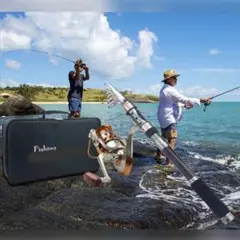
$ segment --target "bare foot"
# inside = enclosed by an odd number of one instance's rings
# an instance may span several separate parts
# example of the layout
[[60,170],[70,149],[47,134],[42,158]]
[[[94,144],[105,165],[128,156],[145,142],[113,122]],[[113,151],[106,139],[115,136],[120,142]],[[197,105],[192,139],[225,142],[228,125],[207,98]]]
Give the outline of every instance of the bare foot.
[[175,165],[172,163],[168,163],[167,162],[166,167],[171,168],[175,168]]
[[156,154],[154,158],[157,162],[157,163],[161,164],[164,158],[163,156]]

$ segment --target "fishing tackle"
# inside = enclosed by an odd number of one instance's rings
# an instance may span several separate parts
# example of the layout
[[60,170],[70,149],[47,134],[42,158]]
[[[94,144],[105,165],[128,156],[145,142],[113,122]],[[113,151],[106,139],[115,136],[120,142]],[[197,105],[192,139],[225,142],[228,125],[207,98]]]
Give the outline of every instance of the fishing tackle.
[[[132,168],[133,160],[133,136],[137,129],[137,128],[134,124],[130,129],[127,138],[123,138],[115,134],[112,129],[111,125],[103,125],[96,129],[91,129],[89,133],[89,138],[88,149],[87,153],[90,158],[97,159],[101,170],[103,174],[103,177],[100,177],[102,183],[110,183],[111,179],[106,169],[105,163],[110,162],[112,163],[114,168],[119,172],[121,176],[126,176],[130,174]],[[91,142],[97,150],[97,156],[92,156],[90,153]]]
[[150,138],[166,157],[169,158],[188,181],[191,186],[200,197],[209,207],[221,220],[226,225],[234,220],[235,216],[230,211],[226,205],[221,201],[207,185],[202,179],[194,175],[188,168],[177,154],[170,146],[160,135],[157,129],[148,121],[145,118],[135,105],[112,86],[109,84],[105,84],[105,90],[107,98],[108,105],[109,109],[119,103],[121,104],[125,111],[126,115],[130,117],[135,125],[144,132],[147,137]]
[[[211,100],[215,98],[223,95],[232,91],[236,90],[240,88],[240,86],[239,86],[237,87],[236,87],[227,91],[224,92],[216,95],[209,98]],[[208,106],[212,103],[204,103],[204,113],[206,110],[207,106]]]

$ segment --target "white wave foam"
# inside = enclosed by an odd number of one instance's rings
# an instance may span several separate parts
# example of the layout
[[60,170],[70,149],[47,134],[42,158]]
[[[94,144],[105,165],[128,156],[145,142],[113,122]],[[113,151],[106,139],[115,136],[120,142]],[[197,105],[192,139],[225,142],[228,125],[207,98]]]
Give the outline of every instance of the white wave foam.
[[236,189],[237,191],[231,193],[225,196],[222,200],[226,205],[230,205],[231,206],[232,204],[232,208],[240,210],[240,191],[237,190],[239,189]]
[[227,194],[227,199],[230,200],[240,200],[240,191],[236,192],[234,192],[228,195]]
[[164,200],[171,203],[175,204],[179,204],[180,200],[184,205],[191,205],[195,202],[198,206],[200,204],[202,208],[203,209],[207,209],[208,207],[205,202],[202,201],[194,191],[190,189],[184,188],[184,185],[189,186],[188,182],[187,181],[183,176],[181,177],[177,177],[170,175],[167,176],[167,179],[182,183],[182,187],[174,188],[160,189],[157,185],[153,186],[150,188],[144,186],[144,179],[147,174],[157,174],[158,170],[151,169],[144,174],[143,175],[139,183],[139,187],[146,193],[137,195],[136,197],[141,198],[148,198],[160,200]]
[[182,144],[188,146],[199,146],[199,144],[195,142],[191,141],[182,141]]
[[207,157],[195,152],[188,152],[192,157],[196,159],[200,159],[206,161],[214,162],[228,167],[229,169],[236,170],[240,169],[240,155],[234,158],[230,155],[226,156],[222,156],[220,155],[215,158]]
[[[143,174],[139,183],[139,187],[145,192],[136,196],[138,198],[148,198],[156,200],[163,200],[171,204],[181,204],[185,206],[194,207],[198,211],[198,215],[194,221],[183,228],[184,229],[190,228],[195,225],[194,229],[195,228],[199,230],[203,230],[212,226],[216,224],[220,220],[216,219],[212,219],[213,214],[206,203],[199,197],[193,189],[188,189],[184,188],[184,185],[189,185],[187,181],[184,177],[177,177],[170,175],[166,176],[169,180],[173,180],[182,183],[182,186],[174,189],[172,188],[160,188],[157,185],[149,187],[145,186],[144,182],[144,178],[145,178],[147,174],[157,174],[158,170],[152,169]],[[240,207],[240,187],[236,189],[229,186],[223,186],[232,192],[221,199],[229,208],[232,212],[232,210],[238,211]],[[208,221],[209,217],[211,220]]]
[[[205,156],[204,156],[198,153],[189,151],[188,154],[192,157],[196,159],[201,159],[201,160],[213,162],[226,166],[233,171],[239,170],[240,168],[240,153],[237,157],[233,157],[230,155],[225,156],[221,155],[215,157],[217,158],[213,158]],[[138,139],[139,142],[143,144],[147,144],[151,146],[155,146],[155,144],[149,139]],[[199,144],[195,142],[191,141],[183,141],[182,143],[183,145],[192,146],[199,146]]]
[[198,231],[199,230],[204,230],[208,228],[213,226],[218,223],[218,220],[210,220],[212,221],[208,221],[200,224],[196,227]]

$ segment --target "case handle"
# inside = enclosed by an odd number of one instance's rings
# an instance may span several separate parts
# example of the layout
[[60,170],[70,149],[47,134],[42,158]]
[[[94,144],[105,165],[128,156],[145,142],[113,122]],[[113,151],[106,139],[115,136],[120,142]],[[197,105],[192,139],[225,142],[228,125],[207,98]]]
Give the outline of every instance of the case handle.
[[49,110],[42,112],[42,116],[44,120],[45,119],[47,114],[65,114],[69,115],[69,112],[57,110]]

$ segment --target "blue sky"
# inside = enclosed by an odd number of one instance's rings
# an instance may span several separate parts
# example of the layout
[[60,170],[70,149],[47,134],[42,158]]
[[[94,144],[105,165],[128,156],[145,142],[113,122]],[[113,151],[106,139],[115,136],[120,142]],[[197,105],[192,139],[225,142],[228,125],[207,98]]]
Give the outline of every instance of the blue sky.
[[[99,62],[89,64],[91,80],[86,83],[84,87],[95,88],[102,88],[105,81],[109,82],[118,88],[125,89],[132,89],[133,91],[149,93],[154,89],[156,94],[161,84],[162,74],[164,70],[172,68],[182,73],[177,86],[184,94],[191,96],[200,96],[205,97],[240,85],[240,68],[239,64],[240,44],[240,16],[238,11],[213,11],[211,7],[210,10],[198,11],[182,11],[148,12],[150,13],[136,12],[110,13],[104,14],[107,18],[108,25],[113,31],[120,30],[120,36],[126,36],[134,42],[138,43],[138,32],[146,28],[153,33],[157,38],[157,42],[152,42],[153,52],[151,59],[152,68],[137,66],[127,77],[113,80],[108,78],[105,69],[106,67],[108,74],[112,66],[106,61],[106,65]],[[68,85],[67,74],[72,68],[72,64],[66,61],[57,59],[58,65],[51,64],[47,55],[28,51],[19,51],[3,54],[0,62],[1,76],[2,81],[10,79],[19,83],[44,84],[48,84],[54,86]],[[219,101],[240,101],[240,90],[219,98]],[[21,64],[18,70],[6,67],[6,60],[13,60]],[[6,25],[6,14],[1,13],[1,21]],[[24,13],[11,13],[12,17],[24,16]],[[95,56],[85,52],[80,49],[87,56]],[[100,66],[97,70],[90,71],[98,66]],[[63,57],[71,57],[74,56],[70,54]],[[79,46],[79,48],[84,48],[88,46]],[[104,74],[100,74],[103,69]],[[10,26],[14,27],[14,23]]]

